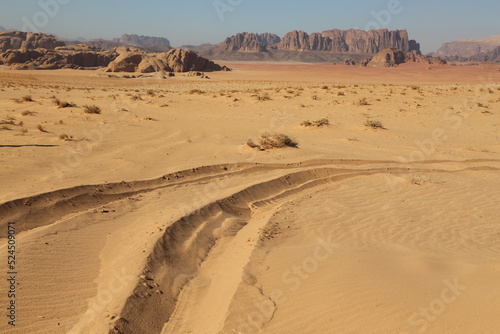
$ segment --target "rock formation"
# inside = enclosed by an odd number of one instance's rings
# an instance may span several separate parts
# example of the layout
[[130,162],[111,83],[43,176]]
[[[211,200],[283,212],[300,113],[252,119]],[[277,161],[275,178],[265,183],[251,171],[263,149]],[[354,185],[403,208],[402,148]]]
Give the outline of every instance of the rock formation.
[[274,34],[265,33],[263,34],[248,33],[239,33],[236,35],[226,38],[226,40],[218,46],[219,51],[228,52],[226,51],[245,52],[265,52],[268,45],[279,43],[281,41],[280,37]]
[[41,33],[37,33],[16,31],[5,31],[0,33],[0,53],[8,50],[29,49],[34,49],[41,48],[49,50],[54,50],[56,47],[65,46],[64,42],[52,35],[45,34]]
[[152,54],[141,52],[126,52],[119,55],[114,61],[110,63],[106,70],[108,72],[138,72],[142,73],[161,72],[178,72],[201,71],[215,71],[228,70],[227,68],[214,63],[205,58],[198,56],[195,52],[179,49],[174,49],[165,53]]
[[0,54],[0,64],[8,65],[15,69],[52,69],[71,68],[75,69],[104,67],[117,57],[117,53],[101,51],[95,47],[84,45],[76,45],[67,47],[58,47],[54,50],[40,49],[29,49],[9,50]]
[[362,61],[360,63],[361,66],[370,67],[395,67],[402,63],[411,62],[430,64],[443,65],[447,64],[447,61],[441,58],[437,57],[427,57],[422,55],[415,51],[404,53],[400,50],[392,48],[388,48],[390,49],[385,49],[376,54],[373,58],[369,58]]
[[172,48],[170,42],[167,38],[146,36],[131,34],[132,35],[124,34],[119,38],[113,39],[113,42],[118,43],[122,45],[127,45],[140,47],[143,46],[159,46],[163,47]]
[[384,49],[378,53],[368,62],[367,67],[394,67],[405,62],[405,54],[401,50],[393,49]]
[[444,43],[438,51],[433,55],[447,58],[462,59],[471,58],[482,54],[484,55],[494,51],[496,48],[500,47],[500,35],[492,37],[474,40],[466,40],[456,41],[448,43]]
[[395,48],[407,52],[415,51],[420,54],[420,46],[415,40],[409,40],[407,30],[390,31],[386,29],[365,31],[359,30],[344,30],[334,29],[316,33],[309,34],[303,31],[293,31],[288,33],[281,39],[278,35],[270,34],[239,33],[228,38],[223,42],[210,49],[197,50],[205,56],[221,59],[244,60],[291,60],[313,62],[322,62],[343,61],[350,58],[358,61],[362,58],[376,53],[388,48]]

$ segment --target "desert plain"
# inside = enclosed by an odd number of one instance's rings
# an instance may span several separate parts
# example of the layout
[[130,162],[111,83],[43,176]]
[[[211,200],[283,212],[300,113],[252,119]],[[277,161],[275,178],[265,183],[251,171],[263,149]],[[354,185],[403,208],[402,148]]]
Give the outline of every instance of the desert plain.
[[[40,71],[16,71],[0,68],[0,247],[3,264],[7,253],[8,222],[15,222],[17,249],[16,327],[6,325],[6,305],[2,305],[1,333],[191,333],[195,334],[306,333],[498,333],[500,299],[500,72],[497,68],[404,64],[396,68],[363,68],[340,65],[323,65],[223,62],[234,71],[205,73],[209,78],[181,73],[167,79],[144,76],[132,78],[95,71],[60,70]],[[282,133],[294,139],[297,147],[258,150],[247,145],[265,134]],[[1,301],[9,288],[7,279],[0,280]]]

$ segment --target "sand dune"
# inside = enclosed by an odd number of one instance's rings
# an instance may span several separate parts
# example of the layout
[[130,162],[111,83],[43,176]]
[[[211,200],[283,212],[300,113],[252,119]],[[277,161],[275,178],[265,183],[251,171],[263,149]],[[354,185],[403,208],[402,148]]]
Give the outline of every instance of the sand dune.
[[[0,323],[2,333],[394,333],[497,333],[500,326],[495,313],[499,306],[499,253],[500,145],[499,141],[500,89],[498,72],[490,69],[405,67],[388,70],[382,84],[374,71],[344,67],[234,64],[235,72],[210,74],[211,80],[183,76],[166,80],[109,78],[97,72],[60,71],[36,72],[0,71],[0,100],[4,130],[0,131],[0,159],[2,163],[0,202],[0,250],[6,255],[7,222],[15,220],[19,253],[17,327]],[[258,151],[245,146],[247,138],[255,138],[264,132],[283,132],[298,140],[298,148]],[[300,126],[302,121],[328,117],[331,125],[320,128]],[[103,114],[85,114],[84,104],[98,104]],[[57,109],[53,96],[77,106]],[[366,120],[381,120],[384,128],[365,127]],[[0,291],[7,291],[6,281],[1,280]]]

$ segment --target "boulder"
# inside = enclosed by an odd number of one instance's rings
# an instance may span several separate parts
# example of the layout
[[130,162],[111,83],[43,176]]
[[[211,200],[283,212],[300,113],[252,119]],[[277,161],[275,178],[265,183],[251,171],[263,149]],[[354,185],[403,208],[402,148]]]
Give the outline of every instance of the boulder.
[[400,50],[395,49],[391,48],[392,49],[385,49],[378,53],[367,63],[366,67],[394,67],[405,62],[406,61],[405,54]]

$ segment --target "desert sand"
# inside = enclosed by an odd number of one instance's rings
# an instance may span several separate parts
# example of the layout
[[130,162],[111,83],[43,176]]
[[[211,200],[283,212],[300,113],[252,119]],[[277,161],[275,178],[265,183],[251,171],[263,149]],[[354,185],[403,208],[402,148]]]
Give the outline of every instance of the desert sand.
[[[110,77],[102,71],[16,71],[0,68],[0,182],[0,248],[3,262],[7,259],[7,222],[15,221],[17,249],[16,327],[9,326],[2,314],[1,333],[191,333],[196,334],[229,333],[499,333],[500,294],[500,70],[493,68],[404,64],[397,68],[371,69],[346,66],[232,62],[233,72],[207,73],[210,79],[180,74],[170,79]],[[297,140],[297,147],[259,151],[245,144],[265,133],[283,133]],[[303,127],[301,122],[328,118],[329,126]],[[3,273],[0,286],[2,305],[8,285]],[[100,107],[101,114],[85,113],[85,105]],[[379,121],[380,128],[366,126],[367,121]]]

